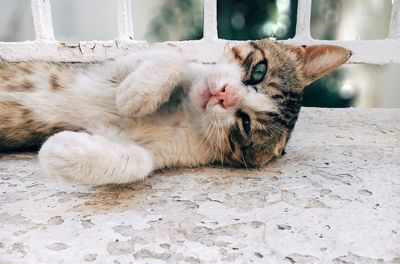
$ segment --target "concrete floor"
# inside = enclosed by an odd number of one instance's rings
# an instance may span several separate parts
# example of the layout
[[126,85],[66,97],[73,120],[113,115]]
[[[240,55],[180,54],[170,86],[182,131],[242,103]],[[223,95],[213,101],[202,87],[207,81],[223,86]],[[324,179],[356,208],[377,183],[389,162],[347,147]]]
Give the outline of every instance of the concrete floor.
[[123,186],[90,187],[70,185],[47,178],[41,173],[35,154],[9,154],[0,156],[0,263],[212,263],[400,263],[400,109],[345,109],[337,110],[304,108],[284,157],[259,170],[241,170],[217,167],[173,170],[157,174],[141,183]]

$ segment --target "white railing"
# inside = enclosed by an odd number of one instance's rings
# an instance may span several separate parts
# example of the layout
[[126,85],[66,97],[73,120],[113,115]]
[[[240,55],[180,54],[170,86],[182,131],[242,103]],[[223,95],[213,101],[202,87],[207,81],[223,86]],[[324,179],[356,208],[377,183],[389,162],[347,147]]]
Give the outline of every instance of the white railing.
[[[57,41],[54,36],[51,12],[50,0],[31,0],[33,18],[36,37],[35,41],[15,42],[0,42],[0,57],[12,61],[19,61],[29,59],[37,59],[57,61],[98,61],[124,54],[128,52],[147,48],[151,45],[174,45],[182,49],[188,57],[200,59],[205,61],[212,60],[221,55],[227,46],[237,43],[237,41],[223,40],[218,38],[217,23],[216,0],[204,0],[204,16],[203,39],[199,40],[170,42],[154,44],[150,44],[145,41],[135,40],[134,36],[132,18],[132,0],[118,0],[118,39],[106,41],[81,41],[75,45],[70,45]],[[348,63],[366,63],[377,64],[400,63],[400,0],[392,0],[393,5],[390,26],[389,35],[386,39],[380,40],[332,41],[312,39],[310,32],[311,8],[312,0],[299,0],[298,5],[296,33],[293,39],[284,40],[285,43],[302,44],[319,44],[323,43],[343,46],[353,51],[353,56]]]

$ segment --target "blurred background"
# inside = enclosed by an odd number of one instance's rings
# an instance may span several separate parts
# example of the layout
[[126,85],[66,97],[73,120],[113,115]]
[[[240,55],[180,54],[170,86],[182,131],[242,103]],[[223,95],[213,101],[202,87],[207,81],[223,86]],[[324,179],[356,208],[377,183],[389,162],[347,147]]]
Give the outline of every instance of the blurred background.
[[[305,92],[304,105],[308,106],[329,107],[400,107],[400,64],[388,65],[346,65],[332,74],[312,84]],[[311,26],[312,37],[316,39],[362,40],[387,38],[392,4],[392,0],[313,0]],[[218,0],[218,30],[220,38],[238,40],[259,39],[269,37],[280,39],[288,39],[294,36],[296,22],[297,0]],[[133,6],[135,38],[153,42],[175,40],[201,39],[203,26],[203,9],[202,0],[135,0]],[[72,43],[81,40],[104,40],[115,39],[117,35],[117,0],[51,0],[55,35],[58,40]],[[30,0],[0,0],[0,41],[22,41],[34,39]]]

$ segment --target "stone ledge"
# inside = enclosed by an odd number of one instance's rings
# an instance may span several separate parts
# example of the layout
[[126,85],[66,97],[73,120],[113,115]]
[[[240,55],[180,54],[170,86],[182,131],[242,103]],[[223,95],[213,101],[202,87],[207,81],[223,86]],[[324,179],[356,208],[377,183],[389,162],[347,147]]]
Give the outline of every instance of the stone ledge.
[[90,187],[70,185],[54,181],[42,175],[35,155],[27,153],[0,155],[0,263],[232,263],[400,263],[400,109],[330,109],[304,108],[284,157],[259,170],[243,170],[215,168],[181,169],[157,174],[141,183],[123,186]]

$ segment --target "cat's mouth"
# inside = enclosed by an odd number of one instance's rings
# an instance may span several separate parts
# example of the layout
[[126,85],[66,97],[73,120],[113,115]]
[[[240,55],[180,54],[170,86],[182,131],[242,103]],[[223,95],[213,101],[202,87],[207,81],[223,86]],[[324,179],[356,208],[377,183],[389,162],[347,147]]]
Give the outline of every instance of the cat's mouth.
[[222,109],[226,109],[221,98],[219,98],[211,93],[208,87],[204,90],[204,91],[201,96],[202,102],[202,109],[205,111],[211,110],[213,108],[217,107]]
[[206,86],[200,95],[201,101],[201,106],[204,111],[209,110],[212,108],[217,107],[223,109],[227,109],[234,108],[241,100],[241,95],[237,88],[229,84],[225,84],[220,90],[216,92],[211,92],[210,87]]

